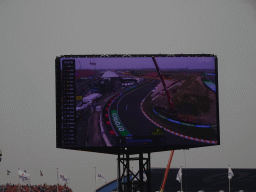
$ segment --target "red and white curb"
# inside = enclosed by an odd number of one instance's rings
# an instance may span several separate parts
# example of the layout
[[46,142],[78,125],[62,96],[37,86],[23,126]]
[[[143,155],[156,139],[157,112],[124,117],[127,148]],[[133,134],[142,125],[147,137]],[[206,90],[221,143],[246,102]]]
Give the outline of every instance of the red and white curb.
[[141,103],[140,107],[142,112],[145,116],[148,119],[154,124],[159,127],[164,129],[166,131],[177,136],[181,136],[180,137],[196,141],[200,142],[213,144],[217,144],[217,141],[213,141],[200,139],[188,136],[175,132],[163,127],[163,126],[160,125],[155,122],[149,117],[146,114],[143,110],[143,107],[142,106],[145,99],[145,97]]

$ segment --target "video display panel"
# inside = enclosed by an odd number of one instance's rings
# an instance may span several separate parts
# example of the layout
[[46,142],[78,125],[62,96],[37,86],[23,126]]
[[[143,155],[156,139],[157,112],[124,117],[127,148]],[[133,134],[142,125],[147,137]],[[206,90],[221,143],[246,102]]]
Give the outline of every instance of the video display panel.
[[117,154],[119,152],[125,150],[132,152],[150,152],[217,145],[219,145],[219,115],[217,69],[217,57],[213,55],[202,55],[84,55],[67,55],[56,58],[56,98],[57,148]]

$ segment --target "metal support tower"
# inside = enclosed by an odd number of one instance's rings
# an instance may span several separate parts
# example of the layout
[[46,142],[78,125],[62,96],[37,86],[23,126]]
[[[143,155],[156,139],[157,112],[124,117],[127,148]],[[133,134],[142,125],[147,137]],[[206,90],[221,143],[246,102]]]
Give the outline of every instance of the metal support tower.
[[[123,153],[119,153],[118,156],[118,191],[121,192],[134,192],[138,191],[143,192],[150,192],[151,190],[151,180],[150,161],[150,153],[147,153],[147,157],[143,157],[143,153],[135,154]],[[137,161],[139,164],[139,171],[137,172],[133,172],[130,168],[130,161]],[[130,157],[133,155],[140,155],[136,157]]]

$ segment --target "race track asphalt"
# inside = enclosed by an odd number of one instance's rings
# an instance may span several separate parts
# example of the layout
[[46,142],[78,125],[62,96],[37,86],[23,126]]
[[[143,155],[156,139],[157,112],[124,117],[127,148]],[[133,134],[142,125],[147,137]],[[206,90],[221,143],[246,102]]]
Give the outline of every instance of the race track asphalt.
[[[111,110],[117,109],[118,115],[122,123],[127,130],[134,136],[152,136],[152,130],[159,127],[157,126],[147,119],[141,110],[140,105],[142,101],[155,87],[160,81],[155,79],[155,81],[142,87],[125,94],[115,100],[111,107]],[[201,142],[195,141],[178,136],[175,135],[168,132],[164,131],[164,140],[165,145],[190,145],[203,146],[207,144]]]

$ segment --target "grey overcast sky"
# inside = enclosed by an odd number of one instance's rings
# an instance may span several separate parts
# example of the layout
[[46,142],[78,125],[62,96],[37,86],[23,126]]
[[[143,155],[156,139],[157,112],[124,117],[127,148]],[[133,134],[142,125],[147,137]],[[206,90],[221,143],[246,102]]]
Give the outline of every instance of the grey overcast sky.
[[[233,168],[255,168],[256,155],[255,150],[256,120],[255,115],[256,69],[255,65],[256,53],[256,2],[252,0],[217,0],[213,1],[199,0],[189,1],[185,0],[157,1],[146,0],[140,1],[131,0],[125,1],[110,0],[106,1],[80,0],[75,1],[63,0],[48,1],[32,0],[22,1],[0,0],[0,7],[0,110],[0,145],[3,155],[0,165],[0,184],[8,182],[18,184],[18,168],[26,169],[31,175],[31,184],[39,184],[44,182],[54,185],[57,181],[56,168],[58,168],[71,178],[70,185],[74,192],[93,191],[95,187],[94,178],[94,166],[109,181],[116,178],[117,172],[117,156],[113,155],[56,149],[55,98],[55,56],[74,54],[173,54],[184,53],[197,54],[206,53],[218,55],[219,79],[220,131],[220,146],[193,149],[186,151],[175,151],[171,167],[176,168],[180,166],[191,168],[227,168],[229,164]],[[151,166],[166,168],[170,152],[157,152],[151,155]],[[11,171],[10,176],[6,177],[6,169]],[[39,172],[41,168],[44,176],[40,178]],[[99,182],[95,185],[99,187],[104,182]]]
[[[100,57],[94,58],[87,58],[83,57],[85,58],[75,58],[76,68],[77,69],[94,69],[94,67],[97,69],[127,69],[150,68],[155,68],[154,62],[153,62],[152,58],[148,57],[135,57],[129,58],[115,57],[107,58],[109,57],[101,58]],[[215,69],[215,66],[214,57],[208,57],[206,58],[200,57],[156,57],[155,58],[160,69],[175,69],[179,68],[200,69]],[[91,63],[96,63],[96,65],[95,66],[90,64]],[[66,58],[61,58],[61,63],[64,59]]]

